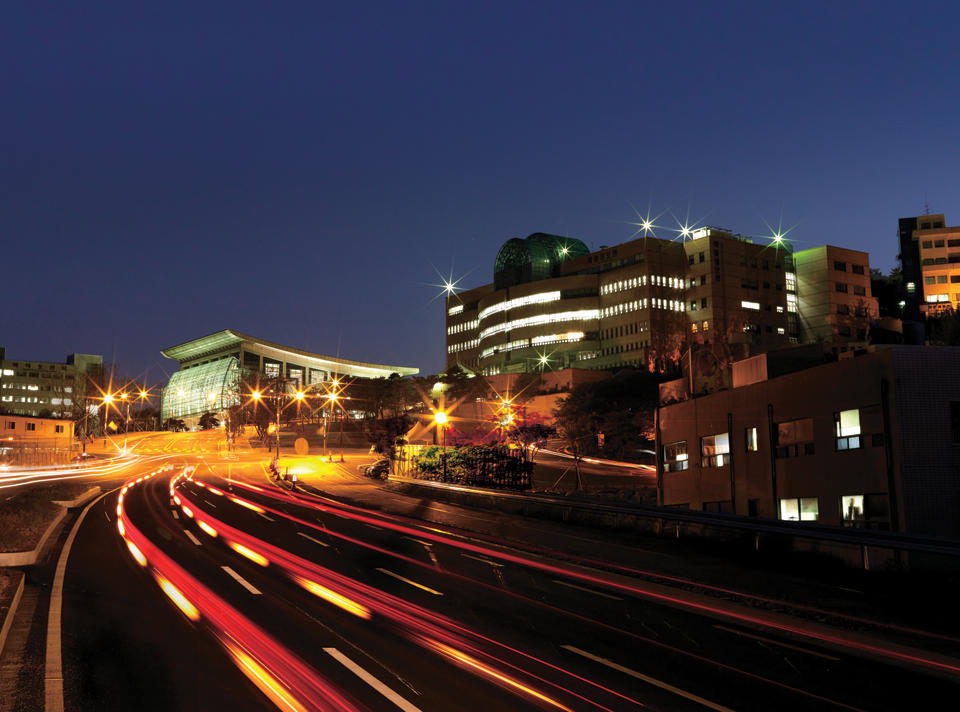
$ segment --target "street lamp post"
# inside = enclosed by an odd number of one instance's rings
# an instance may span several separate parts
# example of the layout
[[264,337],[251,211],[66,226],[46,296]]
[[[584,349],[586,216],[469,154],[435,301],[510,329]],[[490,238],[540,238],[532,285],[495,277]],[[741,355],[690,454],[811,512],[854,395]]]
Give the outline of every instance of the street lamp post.
[[443,468],[442,481],[447,482],[447,462],[445,440],[445,425],[448,421],[448,415],[443,411],[436,411],[434,415],[434,419],[441,431],[442,441],[442,452]]

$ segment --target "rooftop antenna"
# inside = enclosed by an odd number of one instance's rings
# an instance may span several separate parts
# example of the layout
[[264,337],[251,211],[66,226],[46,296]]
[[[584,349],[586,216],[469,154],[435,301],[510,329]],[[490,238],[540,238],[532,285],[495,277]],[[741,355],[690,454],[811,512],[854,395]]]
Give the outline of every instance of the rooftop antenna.
[[929,203],[927,199],[927,192],[925,189],[925,211],[924,215],[930,215],[930,208]]

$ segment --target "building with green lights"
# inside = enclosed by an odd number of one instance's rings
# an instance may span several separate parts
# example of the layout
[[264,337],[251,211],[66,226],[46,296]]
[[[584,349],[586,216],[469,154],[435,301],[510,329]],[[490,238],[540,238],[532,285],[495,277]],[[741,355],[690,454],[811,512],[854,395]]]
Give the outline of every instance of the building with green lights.
[[236,390],[241,372],[264,373],[269,377],[284,376],[297,388],[308,389],[340,377],[387,377],[394,373],[404,376],[418,374],[417,368],[375,364],[321,355],[281,345],[231,330],[226,330],[162,350],[164,356],[179,362],[180,367],[163,391],[160,417],[164,421],[170,418],[183,419],[190,428],[204,412],[221,412],[241,402],[241,396]]
[[506,241],[497,254],[492,283],[446,297],[446,364],[459,364],[484,375],[576,368],[605,370],[631,366],[660,370],[668,362],[677,362],[690,347],[737,344],[744,355],[814,340],[832,342],[842,351],[865,339],[869,320],[877,315],[877,301],[870,296],[868,254],[827,246],[795,253],[788,241],[773,237],[762,242],[709,225],[669,241],[649,235],[612,247],[592,251],[580,240],[541,233]]

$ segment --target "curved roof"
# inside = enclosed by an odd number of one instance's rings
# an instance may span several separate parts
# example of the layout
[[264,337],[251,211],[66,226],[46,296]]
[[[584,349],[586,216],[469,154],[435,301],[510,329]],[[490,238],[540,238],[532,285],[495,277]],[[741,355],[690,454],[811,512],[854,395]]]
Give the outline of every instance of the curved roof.
[[504,243],[497,255],[494,271],[494,281],[496,290],[533,281],[559,276],[559,265],[564,261],[588,254],[589,250],[583,242],[577,239],[542,233],[534,233],[523,240],[513,238]]
[[302,359],[307,359],[316,365],[343,373],[373,377],[384,376],[394,373],[404,376],[420,373],[418,368],[386,365],[363,362],[322,355],[281,345],[231,330],[225,330],[162,350],[164,356],[182,363],[227,350],[245,343]]

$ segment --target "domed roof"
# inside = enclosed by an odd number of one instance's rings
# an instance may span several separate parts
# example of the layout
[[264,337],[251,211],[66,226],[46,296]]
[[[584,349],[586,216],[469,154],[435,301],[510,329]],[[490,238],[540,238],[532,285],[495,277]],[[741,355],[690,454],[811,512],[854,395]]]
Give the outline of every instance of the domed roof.
[[588,254],[589,250],[583,242],[577,239],[542,233],[533,233],[524,240],[513,238],[504,243],[498,253],[495,263],[494,277],[495,289],[499,290],[519,284],[560,276],[559,265],[567,260]]

